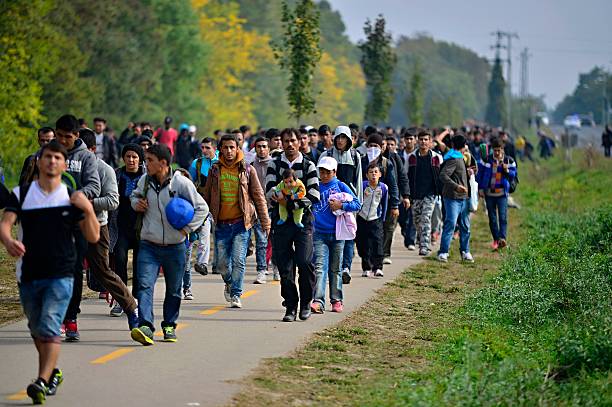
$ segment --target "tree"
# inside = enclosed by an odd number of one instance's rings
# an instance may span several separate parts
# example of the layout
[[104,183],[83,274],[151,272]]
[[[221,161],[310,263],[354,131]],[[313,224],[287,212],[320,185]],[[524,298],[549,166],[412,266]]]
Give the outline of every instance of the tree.
[[391,105],[393,101],[393,90],[391,83],[393,72],[397,62],[397,58],[392,48],[392,38],[390,34],[385,31],[385,20],[383,16],[379,15],[373,27],[370,19],[366,20],[364,31],[366,35],[366,41],[361,41],[358,45],[362,53],[360,62],[365,75],[368,92],[368,98],[365,111],[365,120],[374,124],[385,121],[387,119]]
[[424,111],[424,103],[425,93],[424,84],[420,62],[417,60],[414,64],[413,72],[410,84],[410,91],[409,96],[407,99],[407,103],[408,117],[412,126],[419,126],[423,123],[424,117],[423,115]]
[[486,122],[492,126],[507,126],[505,89],[506,85],[503,76],[501,62],[499,58],[496,58],[493,68],[488,88],[488,103],[485,116]]
[[313,0],[299,0],[292,12],[286,0],[282,5],[282,19],[284,33],[281,44],[273,44],[274,55],[277,59],[281,68],[287,71],[290,77],[286,91],[291,111],[290,115],[296,119],[299,125],[300,118],[310,113],[316,112],[316,104],[312,87],[312,81],[316,67],[321,57],[319,20],[320,14]]
[[[586,114],[593,113],[594,120],[598,123],[605,123],[605,118],[602,114],[602,109],[604,94],[606,94],[608,98],[612,97],[612,78],[605,70],[600,67],[594,67],[590,72],[579,75],[579,81],[575,89],[571,95],[567,95],[557,106],[554,113],[554,118],[557,123],[562,123],[564,118],[568,115],[575,114]],[[604,85],[607,89],[604,92]]]

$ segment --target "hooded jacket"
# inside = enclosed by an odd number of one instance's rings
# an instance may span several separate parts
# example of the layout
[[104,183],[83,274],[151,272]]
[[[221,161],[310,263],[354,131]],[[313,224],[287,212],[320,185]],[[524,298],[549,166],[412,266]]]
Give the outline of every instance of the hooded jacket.
[[74,178],[78,190],[82,191],[89,200],[99,196],[101,189],[101,185],[97,167],[97,160],[95,154],[88,150],[85,144],[81,139],[77,139],[72,149],[68,151],[67,168],[67,172]]
[[[434,186],[433,190],[435,195],[440,195],[441,191],[440,174],[440,169],[443,162],[443,156],[433,150],[429,150],[428,155],[430,159],[432,175]],[[414,151],[408,154],[408,158],[406,164],[408,171],[408,178],[411,193],[416,193],[416,185],[419,179],[417,172],[417,165],[419,153],[419,149],[415,149]]]
[[271,224],[264,192],[259,182],[257,174],[253,165],[247,165],[244,159],[244,155],[241,150],[237,150],[237,156],[235,162],[228,164],[221,156],[218,162],[214,163],[209,173],[206,184],[203,191],[204,198],[210,207],[210,212],[216,224],[218,222],[221,205],[221,166],[237,166],[239,187],[238,196],[238,204],[243,217],[244,225],[246,230],[250,229],[258,218],[263,229],[269,231]]
[[108,212],[116,210],[119,205],[119,198],[118,187],[115,172],[112,167],[99,158],[97,158],[97,162],[98,172],[101,184],[101,190],[99,197],[93,198],[93,206],[98,220],[101,226],[108,224]]
[[342,203],[342,210],[349,212],[358,212],[361,208],[361,201],[358,200],[352,189],[335,177],[327,183],[320,182],[319,186],[320,196],[320,201],[312,206],[312,211],[314,215],[314,229],[316,233],[335,234],[336,228],[336,215],[334,215],[330,207],[329,200],[330,196],[337,193],[348,193],[353,197],[353,201]]
[[[203,190],[204,185],[205,186],[209,171],[213,164],[218,161],[218,149],[215,153],[215,155],[213,159],[203,156],[193,160],[189,168],[189,172],[192,179],[198,191]],[[201,165],[200,174],[197,174],[197,165],[198,161],[201,161]]]
[[467,199],[469,195],[468,192],[459,192],[455,189],[460,185],[469,190],[467,171],[463,154],[457,150],[451,149],[446,154],[444,157],[444,161],[440,171],[440,179],[442,183],[442,197],[452,199]]
[[[338,165],[336,176],[337,178],[351,188],[361,203],[363,199],[363,188],[362,190],[363,179],[360,155],[356,150],[352,148],[352,141],[350,137],[342,133],[341,134],[335,135],[333,141],[333,147],[320,155],[319,160],[324,156],[331,156],[337,161]],[[347,137],[347,145],[346,149],[341,151],[336,146],[336,140],[342,136]]]
[[182,243],[186,238],[180,231],[171,226],[166,216],[165,209],[173,196],[178,196],[190,202],[194,208],[194,215],[191,221],[183,230],[187,233],[193,232],[201,226],[209,212],[208,205],[198,193],[190,180],[178,172],[170,173],[171,177],[160,184],[156,177],[144,176],[140,177],[136,188],[132,193],[130,198],[132,208],[135,209],[139,200],[144,197],[145,183],[149,183],[146,195],[148,203],[148,209],[144,212],[141,232],[139,238],[158,245],[169,245]]

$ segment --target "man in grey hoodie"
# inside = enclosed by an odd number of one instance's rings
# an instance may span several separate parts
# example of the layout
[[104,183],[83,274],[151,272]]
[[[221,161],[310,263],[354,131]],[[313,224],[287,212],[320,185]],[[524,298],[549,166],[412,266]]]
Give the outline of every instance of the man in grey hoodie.
[[[109,246],[110,240],[108,224],[108,211],[116,210],[119,205],[119,195],[115,172],[112,167],[98,157],[97,159],[98,171],[101,183],[101,191],[100,196],[93,199],[92,203],[98,220],[100,224],[100,240],[94,244],[89,244],[86,256],[92,272],[94,276],[111,295],[117,304],[111,311],[111,316],[120,317],[124,309],[128,318],[128,325],[130,330],[137,325],[137,303],[127,287],[116,273],[112,271],[109,265]],[[95,135],[92,130],[85,128],[79,131],[80,138],[91,152],[95,154],[97,148]]]
[[[83,141],[79,139],[79,122],[75,116],[67,114],[57,119],[55,132],[56,138],[68,151],[67,168],[67,172],[72,178],[74,182],[74,188],[84,193],[90,201],[99,196],[101,188],[95,155],[87,149]],[[73,293],[64,321],[66,341],[78,341],[80,338],[77,325],[77,316],[80,311],[80,304],[82,295],[83,275],[83,259],[87,250],[87,243],[78,230],[75,234],[75,242],[77,254],[77,258],[75,263]]]
[[[145,346],[153,344],[154,317],[153,312],[153,294],[160,267],[163,267],[166,291],[163,306],[163,320],[161,324],[165,342],[176,342],[176,322],[178,318],[182,296],[181,292],[185,261],[185,238],[200,228],[209,211],[208,206],[191,181],[179,172],[172,172],[170,165],[172,158],[169,148],[161,143],[150,147],[145,153],[146,159],[147,175],[141,177],[130,198],[133,210],[142,214],[142,223],[138,235],[140,242],[137,266],[138,280],[137,298],[138,302],[139,326],[132,329],[131,338]],[[166,208],[176,196],[186,200],[193,206],[193,215],[190,219],[183,219],[180,223],[184,225],[178,230],[171,223],[178,227],[173,219],[168,217]],[[189,217],[182,213],[180,217]]]
[[[350,128],[346,126],[339,126],[334,130],[333,141],[333,147],[325,151],[321,156],[333,157],[337,162],[337,168],[336,177],[350,188],[357,197],[360,203],[363,202],[363,179],[360,154],[352,147],[352,134]],[[341,267],[343,284],[349,284],[351,280],[351,272],[352,262],[354,255],[354,240],[345,241]]]

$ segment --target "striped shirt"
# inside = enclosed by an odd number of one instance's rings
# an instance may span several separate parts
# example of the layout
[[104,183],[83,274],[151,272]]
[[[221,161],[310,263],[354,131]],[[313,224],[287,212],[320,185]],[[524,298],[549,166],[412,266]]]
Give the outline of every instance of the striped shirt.
[[278,204],[271,202],[271,198],[274,193],[274,189],[283,179],[282,174],[285,170],[290,168],[294,170],[297,178],[301,180],[306,187],[306,195],[300,200],[293,201],[298,208],[308,208],[320,201],[319,182],[315,165],[312,161],[305,159],[301,153],[293,162],[289,162],[284,153],[280,156],[275,158],[269,162],[266,175],[266,197],[271,203],[274,210],[278,211]]

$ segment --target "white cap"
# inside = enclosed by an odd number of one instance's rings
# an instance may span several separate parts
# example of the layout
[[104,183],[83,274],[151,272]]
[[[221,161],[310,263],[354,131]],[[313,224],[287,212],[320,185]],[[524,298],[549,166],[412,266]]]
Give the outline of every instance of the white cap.
[[337,170],[337,161],[333,157],[327,156],[322,156],[317,165],[318,168],[322,168],[326,169],[330,171],[335,170]]
[[312,126],[308,125],[304,127],[304,131],[305,129],[308,133],[309,132],[313,129],[315,128]]
[[197,129],[198,128],[194,125],[190,125],[188,129],[189,132],[192,133],[196,133]]
[[342,134],[346,136],[350,139],[352,134],[350,128],[346,126],[337,126],[334,132],[334,138]]

